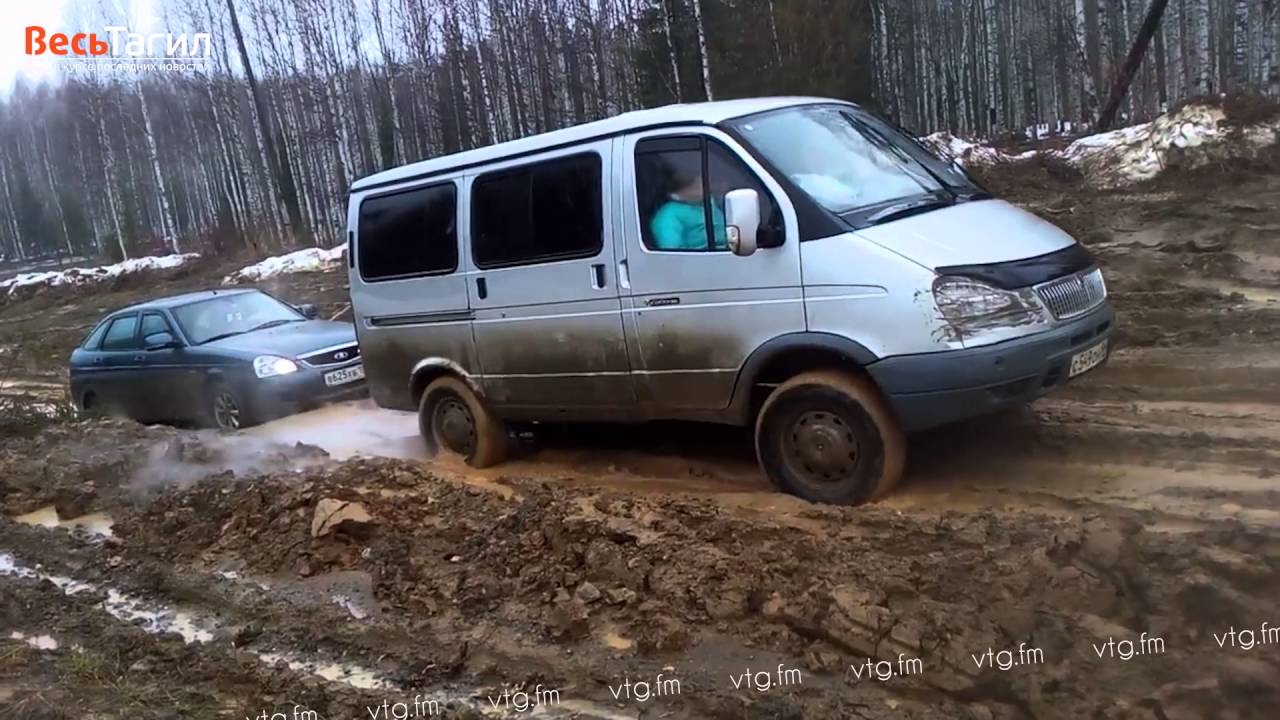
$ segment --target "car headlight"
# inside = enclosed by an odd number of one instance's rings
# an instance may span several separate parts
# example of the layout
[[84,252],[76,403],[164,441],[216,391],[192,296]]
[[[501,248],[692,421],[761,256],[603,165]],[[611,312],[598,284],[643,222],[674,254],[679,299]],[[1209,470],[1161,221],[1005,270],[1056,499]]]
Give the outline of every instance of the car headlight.
[[289,359],[277,356],[258,356],[253,360],[254,371],[258,378],[263,378],[291,374],[298,370],[297,364]]
[[936,279],[933,285],[934,299],[940,313],[963,338],[987,330],[1036,324],[1047,320],[1046,312],[1031,288],[1015,290],[1004,290],[970,278],[955,276],[943,276]]

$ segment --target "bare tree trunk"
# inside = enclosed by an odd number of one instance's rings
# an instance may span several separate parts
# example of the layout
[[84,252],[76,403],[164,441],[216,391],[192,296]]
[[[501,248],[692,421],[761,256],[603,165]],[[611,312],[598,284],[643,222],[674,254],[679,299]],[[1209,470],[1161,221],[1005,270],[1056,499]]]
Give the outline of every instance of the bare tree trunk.
[[269,125],[265,105],[252,66],[240,26],[233,0],[226,0],[234,35],[254,105],[265,151],[271,172],[276,184],[279,200],[284,206],[289,222],[291,232],[298,233],[303,231],[300,211],[294,179],[286,161],[277,151],[277,147]]
[[1109,128],[1135,74],[1141,63],[1151,39],[1158,27],[1169,0],[1152,0],[1152,3],[1123,64],[1117,73],[1108,98],[1097,123],[1097,130],[1104,130]]
[[707,101],[714,100],[712,90],[709,61],[706,37],[701,6],[701,0],[691,0],[694,12],[696,28],[699,46],[704,94]]
[[665,37],[668,48],[675,93],[676,102],[683,102],[683,97],[676,48],[673,41],[670,13],[667,4],[670,0],[659,0]]
[[1210,54],[1210,26],[1211,16],[1209,10],[1209,0],[1192,0],[1193,6],[1195,81],[1195,91],[1201,94],[1207,94],[1213,91],[1211,82],[1213,59]]
[[137,89],[140,102],[144,133],[145,145],[156,185],[157,203],[159,207],[161,234],[175,253],[181,252],[176,223],[173,218],[169,202],[163,173],[159,160],[152,124],[144,91],[140,82]]
[[44,128],[44,150],[42,158],[50,192],[53,198],[54,204],[62,231],[65,245],[68,255],[73,255],[74,251],[71,241],[70,235],[60,194],[58,190],[50,162],[50,153],[48,128],[47,124]]

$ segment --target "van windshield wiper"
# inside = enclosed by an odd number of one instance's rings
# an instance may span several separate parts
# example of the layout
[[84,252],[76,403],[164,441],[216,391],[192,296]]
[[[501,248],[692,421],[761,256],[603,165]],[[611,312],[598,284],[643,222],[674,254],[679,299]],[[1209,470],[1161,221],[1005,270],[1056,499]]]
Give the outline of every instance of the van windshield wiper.
[[943,199],[935,196],[894,204],[884,208],[874,213],[867,218],[866,222],[870,224],[876,224],[936,209],[953,205],[955,201],[951,199]]

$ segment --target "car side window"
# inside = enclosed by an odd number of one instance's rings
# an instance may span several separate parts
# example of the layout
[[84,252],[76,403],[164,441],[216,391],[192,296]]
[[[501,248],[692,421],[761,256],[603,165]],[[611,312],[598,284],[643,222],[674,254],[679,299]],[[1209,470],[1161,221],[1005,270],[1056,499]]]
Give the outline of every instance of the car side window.
[[723,199],[730,190],[751,189],[757,192],[761,204],[760,247],[775,247],[783,244],[785,233],[782,215],[776,200],[760,180],[740,158],[719,142],[700,136],[678,136],[648,139],[638,142],[635,150],[637,203],[644,245],[651,250],[681,252],[712,252],[728,250]]
[[87,350],[98,350],[110,322],[104,321],[98,324],[91,332],[82,344],[81,347]]
[[143,315],[141,326],[141,334],[144,345],[150,345],[152,336],[159,334],[166,333],[173,336],[174,334],[168,321],[163,314],[151,312]]
[[602,162],[598,153],[584,153],[553,159],[515,168],[486,173],[475,180],[472,186],[472,251],[476,266],[485,269],[596,256],[603,249]]
[[128,315],[116,318],[110,322],[102,342],[101,350],[105,351],[137,349],[138,345],[136,334],[138,326],[138,315]]

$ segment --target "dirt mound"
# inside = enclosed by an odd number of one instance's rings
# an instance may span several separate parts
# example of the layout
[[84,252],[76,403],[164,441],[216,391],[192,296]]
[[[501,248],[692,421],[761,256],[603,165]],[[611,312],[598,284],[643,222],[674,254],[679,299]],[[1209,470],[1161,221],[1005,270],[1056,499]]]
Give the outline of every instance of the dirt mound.
[[149,427],[118,419],[89,419],[46,426],[36,436],[13,435],[0,442],[0,510],[18,515],[53,503],[64,519],[88,512],[114,511],[166,486],[189,484],[208,477],[214,482],[241,475],[294,469],[328,462],[328,455],[321,449],[301,444],[281,444],[257,438],[218,434],[212,431],[187,431],[164,427]]
[[[588,653],[610,634],[655,659],[693,651],[716,637],[728,637],[743,647],[803,660],[808,671],[842,678],[847,667],[869,660],[921,657],[929,671],[908,681],[940,697],[995,703],[1039,717],[1120,713],[1127,704],[1103,693],[1106,687],[1142,688],[1173,717],[1201,717],[1280,700],[1280,680],[1243,695],[1224,682],[1209,688],[1194,656],[1217,650],[1212,636],[1269,619],[1280,584],[1280,541],[1233,528],[1174,536],[1150,532],[1132,517],[1083,517],[1061,520],[1021,513],[904,515],[882,508],[816,508],[795,524],[742,516],[696,498],[651,498],[509,479],[500,493],[440,478],[416,463],[360,460],[316,471],[257,478],[234,485],[208,481],[164,494],[116,526],[129,547],[183,561],[235,556],[259,573],[368,572],[379,602],[397,611],[430,618],[460,637],[503,629]],[[359,533],[313,537],[314,508],[325,498],[360,504],[371,520]],[[1023,673],[994,673],[973,658],[1029,646],[1043,653],[1045,668]],[[1140,637],[1162,637],[1163,653],[1138,663],[1098,658],[1096,646]]]

